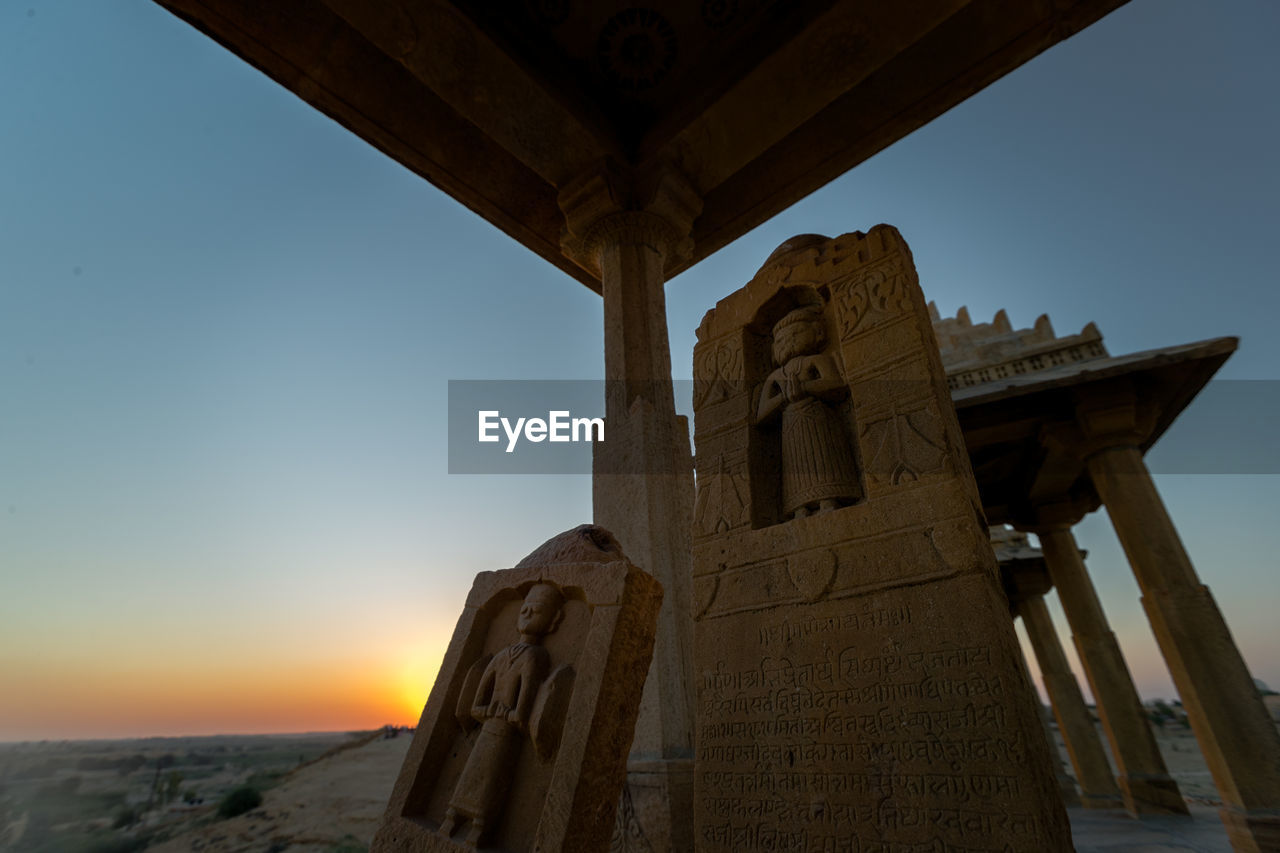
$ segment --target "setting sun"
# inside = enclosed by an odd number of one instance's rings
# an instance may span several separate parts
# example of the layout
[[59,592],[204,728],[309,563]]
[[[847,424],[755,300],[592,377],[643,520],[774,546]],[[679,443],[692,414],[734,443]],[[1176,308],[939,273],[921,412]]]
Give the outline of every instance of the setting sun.
[[425,704],[443,659],[444,648],[429,650],[419,649],[417,654],[406,656],[399,682],[397,710],[400,720],[410,725],[416,724]]

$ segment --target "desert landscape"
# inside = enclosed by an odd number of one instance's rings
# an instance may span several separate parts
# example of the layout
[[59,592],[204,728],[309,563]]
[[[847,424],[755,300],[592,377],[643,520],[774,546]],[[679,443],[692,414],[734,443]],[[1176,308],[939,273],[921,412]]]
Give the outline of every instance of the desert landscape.
[[[367,851],[412,737],[407,731],[386,729],[370,732],[0,744],[0,851],[35,853],[355,853]],[[1220,849],[1211,843],[1222,832],[1213,809],[1220,802],[1191,730],[1178,723],[1155,727],[1162,755],[1192,808],[1195,824],[1211,842],[1200,850],[1228,849],[1224,834]],[[1106,842],[1105,837],[1125,822],[1088,820],[1080,810],[1071,810],[1078,850],[1124,850],[1127,845]],[[219,806],[231,792],[246,785],[262,792],[261,804],[233,817],[219,817]],[[1066,762],[1066,752],[1059,738],[1059,751]]]
[[[149,849],[268,849],[275,842],[257,843],[273,831],[261,821],[290,790],[300,790],[297,799],[309,801],[323,842],[315,849],[339,850],[348,825],[364,834],[347,849],[363,850],[374,825],[371,817],[367,831],[351,816],[364,814],[359,803],[348,803],[343,792],[328,800],[320,792],[331,778],[345,791],[361,792],[367,801],[385,800],[399,757],[387,759],[385,768],[375,758],[387,750],[372,746],[386,735],[381,732],[31,742],[0,744],[0,850],[30,853],[128,853]],[[247,811],[249,838],[223,814],[251,805],[254,800],[255,791],[263,804]],[[234,832],[248,847],[217,847],[218,839]],[[189,835],[198,840],[169,847],[168,842]],[[398,750],[409,738],[385,741]],[[343,757],[358,754],[355,771]]]

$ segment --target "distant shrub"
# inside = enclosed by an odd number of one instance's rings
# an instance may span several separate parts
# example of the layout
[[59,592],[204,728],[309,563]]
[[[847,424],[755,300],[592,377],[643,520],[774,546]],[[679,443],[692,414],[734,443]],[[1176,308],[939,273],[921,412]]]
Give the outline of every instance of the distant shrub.
[[131,807],[127,807],[117,812],[112,823],[112,828],[117,829],[124,828],[132,826],[140,821],[141,815],[137,809]]
[[232,790],[220,801],[217,812],[219,818],[230,818],[246,813],[262,804],[262,795],[258,789],[250,785],[243,785]]

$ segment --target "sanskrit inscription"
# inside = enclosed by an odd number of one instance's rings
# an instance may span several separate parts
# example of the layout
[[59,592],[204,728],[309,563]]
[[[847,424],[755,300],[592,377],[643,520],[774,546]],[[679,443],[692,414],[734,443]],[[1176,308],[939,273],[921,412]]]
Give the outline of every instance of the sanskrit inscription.
[[892,849],[912,849],[917,834],[929,850],[981,850],[984,833],[1022,839],[1011,850],[1039,850],[1042,828],[1033,812],[1017,822],[1018,804],[1028,792],[1023,778],[1012,770],[1027,763],[1028,744],[1021,729],[1012,725],[1010,677],[1001,663],[1008,650],[986,643],[930,641],[930,637],[963,637],[961,630],[937,631],[935,603],[910,600],[883,607],[883,594],[850,606],[831,601],[808,605],[799,619],[752,625],[751,614],[732,615],[752,642],[725,648],[698,673],[699,723],[697,733],[700,830],[709,839],[747,839],[747,849],[872,850],[869,839],[894,839]]
[[865,610],[861,612],[849,610],[821,618],[803,617],[776,621],[759,627],[759,643],[777,645],[812,635],[844,631],[867,630],[900,625],[911,621],[909,606],[902,605],[886,608]]

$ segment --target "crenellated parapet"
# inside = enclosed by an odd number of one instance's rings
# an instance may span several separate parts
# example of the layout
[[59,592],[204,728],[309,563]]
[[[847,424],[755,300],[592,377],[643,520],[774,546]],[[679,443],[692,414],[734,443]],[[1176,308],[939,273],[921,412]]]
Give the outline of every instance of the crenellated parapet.
[[1051,369],[1059,366],[1106,358],[1108,354],[1096,324],[1089,322],[1079,334],[1057,337],[1047,314],[1040,315],[1031,328],[1014,329],[1005,311],[1001,308],[990,323],[972,323],[966,306],[961,306],[955,317],[941,317],[935,303],[930,302],[928,308],[950,389],[964,388]]

